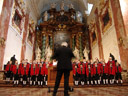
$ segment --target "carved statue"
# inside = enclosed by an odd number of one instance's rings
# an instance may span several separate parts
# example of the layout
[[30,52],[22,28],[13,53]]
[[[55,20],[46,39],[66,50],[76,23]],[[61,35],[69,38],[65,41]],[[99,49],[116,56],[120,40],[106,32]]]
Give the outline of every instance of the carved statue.
[[77,21],[79,22],[83,21],[80,19],[82,18],[80,12],[79,11],[75,14],[77,14]]
[[50,17],[50,19],[54,17],[52,14]]
[[35,52],[36,54],[36,60],[39,60],[41,57],[41,51],[39,47],[37,47]]
[[48,19],[48,15],[47,11],[45,11],[44,16],[44,21],[47,21]]
[[79,50],[75,47],[75,50],[73,52],[75,57],[79,60],[80,58],[79,54]]
[[87,60],[88,60],[88,56],[89,50],[87,50],[86,46],[83,52],[84,56],[86,59]]
[[52,3],[51,5],[51,9],[54,9],[56,7],[56,3]]
[[75,16],[73,15],[70,16],[72,17],[70,18],[75,19]]
[[62,10],[64,10],[64,1],[62,1],[60,8]]
[[74,5],[71,3],[69,6],[70,9],[74,9]]
[[46,47],[45,52],[45,56],[47,61],[50,61],[50,59],[52,55],[52,49],[51,51],[50,47]]

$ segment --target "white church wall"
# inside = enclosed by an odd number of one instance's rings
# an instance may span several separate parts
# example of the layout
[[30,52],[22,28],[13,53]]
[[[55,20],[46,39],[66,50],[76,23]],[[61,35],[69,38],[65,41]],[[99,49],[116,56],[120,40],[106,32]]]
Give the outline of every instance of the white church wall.
[[8,63],[6,62],[9,61],[11,57],[15,54],[16,55],[16,59],[17,59],[19,63],[20,61],[21,53],[22,39],[20,35],[19,37],[19,35],[12,26],[9,25],[8,33],[7,38],[5,51],[4,60],[4,64]]
[[97,42],[92,48],[92,58],[94,61],[96,57],[99,58],[99,47]]
[[120,63],[120,58],[118,45],[116,33],[115,26],[113,26],[115,25],[111,26],[111,28],[106,31],[106,33],[102,38],[103,49],[104,57],[105,60],[108,61],[108,58],[111,52],[114,56],[116,60],[117,59]]
[[30,46],[27,42],[26,45],[26,50],[25,55],[25,59],[28,59],[28,61],[32,60],[33,50],[32,46]]

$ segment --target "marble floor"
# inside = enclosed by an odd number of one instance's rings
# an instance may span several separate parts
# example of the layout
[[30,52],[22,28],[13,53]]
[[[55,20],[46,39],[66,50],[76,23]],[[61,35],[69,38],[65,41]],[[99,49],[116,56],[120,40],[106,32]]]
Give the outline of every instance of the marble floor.
[[[74,92],[70,92],[70,96],[128,96],[128,86],[118,86],[116,87],[94,87],[78,88],[74,88]],[[48,89],[46,88],[30,88],[14,87],[0,87],[0,96],[52,96],[52,92],[50,93],[48,93]],[[57,92],[57,96],[64,96],[63,92],[63,88],[60,88],[58,94]]]

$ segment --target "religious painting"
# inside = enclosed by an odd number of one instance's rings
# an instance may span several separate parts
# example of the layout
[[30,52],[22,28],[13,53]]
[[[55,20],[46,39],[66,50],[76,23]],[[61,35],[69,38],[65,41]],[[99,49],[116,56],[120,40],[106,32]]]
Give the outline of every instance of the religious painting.
[[21,24],[22,16],[17,12],[19,11],[15,10],[15,15],[14,13],[13,21],[18,28],[21,29]]
[[112,24],[112,17],[111,13],[112,15],[109,3],[109,1],[110,0],[106,1],[107,2],[102,5],[103,6],[100,11],[100,21],[102,29],[102,31],[103,33],[107,31],[110,27]]
[[55,49],[59,47],[60,47],[60,46],[62,42],[67,42],[70,46],[70,33],[69,33],[65,31],[57,31],[56,33],[55,31],[54,38],[54,47]]
[[104,26],[106,26],[109,22],[110,19],[108,9],[105,15],[104,15],[102,19],[103,21]]
[[89,29],[90,33],[91,41],[92,46],[96,44],[97,40],[97,32],[96,25],[94,20],[91,20],[90,24],[89,25]]
[[29,43],[32,44],[32,39],[33,35],[31,31],[29,31],[28,38]]
[[92,43],[94,46],[97,40],[97,35],[95,29],[92,33],[91,38],[92,36]]

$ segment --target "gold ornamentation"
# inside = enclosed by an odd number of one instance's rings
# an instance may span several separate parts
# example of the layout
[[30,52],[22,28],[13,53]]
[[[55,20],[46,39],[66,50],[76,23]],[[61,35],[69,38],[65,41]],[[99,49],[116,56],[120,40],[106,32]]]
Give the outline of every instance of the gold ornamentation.
[[5,45],[5,38],[4,37],[0,37],[0,47],[4,47]]
[[128,47],[128,38],[126,37],[120,37],[118,40],[119,45],[125,48],[126,50]]

